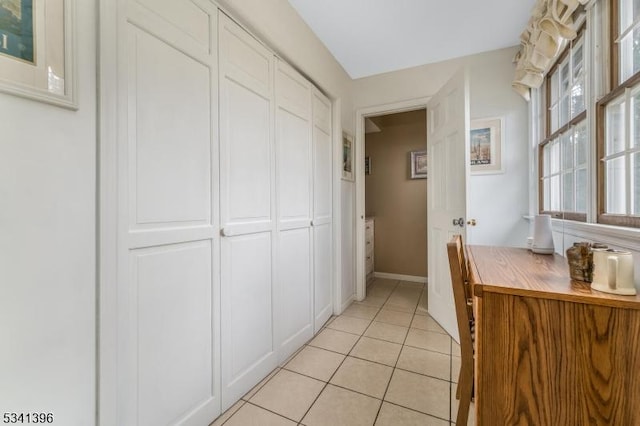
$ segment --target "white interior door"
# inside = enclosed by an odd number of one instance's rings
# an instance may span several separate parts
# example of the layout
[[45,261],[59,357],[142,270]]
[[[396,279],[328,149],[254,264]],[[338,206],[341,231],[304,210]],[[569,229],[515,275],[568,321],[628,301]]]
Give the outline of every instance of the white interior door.
[[450,276],[446,245],[454,234],[462,234],[465,239],[466,197],[466,189],[469,172],[469,109],[468,79],[465,71],[461,70],[429,101],[427,109],[429,175],[428,180],[428,267],[429,274],[428,293],[428,310],[431,316],[452,336],[458,341],[458,330]]
[[217,10],[211,5],[196,6],[192,1],[141,1],[119,2],[117,14],[117,93],[104,93],[117,99],[117,216],[116,376],[116,420],[111,424],[130,425],[187,424],[206,424],[220,413],[219,370],[219,291],[217,177]]
[[222,405],[225,410],[278,365],[274,331],[273,284],[276,221],[275,216],[275,183],[273,137],[273,71],[274,57],[268,50],[224,14],[220,13],[219,28],[220,78],[220,195],[222,238],[221,248],[222,348]]
[[276,150],[277,180],[276,193],[278,202],[277,217],[277,262],[275,286],[276,328],[278,347],[278,359],[282,362],[313,336],[312,237],[311,232],[312,210],[312,129],[311,84],[292,68],[282,61],[278,59],[276,73]]
[[332,145],[331,102],[314,87],[313,94],[313,192],[314,196],[313,209],[313,214],[314,294],[314,332],[319,331],[322,326],[329,318],[333,310],[332,299],[332,256]]

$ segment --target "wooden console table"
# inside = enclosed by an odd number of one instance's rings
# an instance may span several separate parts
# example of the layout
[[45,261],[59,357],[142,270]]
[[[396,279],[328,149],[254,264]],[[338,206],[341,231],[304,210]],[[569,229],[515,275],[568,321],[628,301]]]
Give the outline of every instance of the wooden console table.
[[570,280],[566,259],[557,255],[536,255],[525,249],[497,247],[467,246],[476,307],[476,406],[477,424],[486,426],[505,425],[559,426],[564,425],[640,425],[640,297],[611,295],[590,290],[589,284]]

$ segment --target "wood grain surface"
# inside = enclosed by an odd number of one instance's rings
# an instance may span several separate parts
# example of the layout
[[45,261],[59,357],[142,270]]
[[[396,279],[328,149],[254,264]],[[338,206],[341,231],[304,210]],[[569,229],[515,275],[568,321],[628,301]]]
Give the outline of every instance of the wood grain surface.
[[588,284],[570,282],[565,259],[559,256],[534,255],[525,250],[509,248],[472,247],[468,250],[471,274],[477,303],[476,346],[476,405],[478,425],[553,425],[640,425],[640,310],[637,297],[622,298],[590,291]]
[[467,251],[472,265],[471,270],[473,283],[482,285],[474,289],[474,293],[478,296],[485,292],[503,293],[578,302],[633,309],[640,309],[640,295],[632,296],[624,296],[600,292],[592,290],[589,283],[571,280],[566,259],[558,255],[549,255],[535,254],[526,249],[520,248],[483,246],[468,246]]

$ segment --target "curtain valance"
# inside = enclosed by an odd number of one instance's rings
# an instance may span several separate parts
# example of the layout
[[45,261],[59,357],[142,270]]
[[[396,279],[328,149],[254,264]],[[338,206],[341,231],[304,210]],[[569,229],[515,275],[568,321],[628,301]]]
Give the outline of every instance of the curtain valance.
[[577,37],[576,29],[574,24],[577,12],[581,5],[587,4],[590,0],[538,0],[532,11],[532,15],[525,30],[521,33],[521,48],[514,59],[516,63],[516,71],[512,85],[515,90],[527,100],[530,100],[530,89],[540,87],[544,79],[544,75],[560,53],[564,43]]

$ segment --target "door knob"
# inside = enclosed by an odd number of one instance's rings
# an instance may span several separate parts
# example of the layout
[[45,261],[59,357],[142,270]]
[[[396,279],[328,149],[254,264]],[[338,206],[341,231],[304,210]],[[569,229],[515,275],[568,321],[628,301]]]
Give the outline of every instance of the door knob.
[[476,220],[474,219],[469,219],[471,220],[467,221],[467,225],[474,226],[476,226]]
[[452,223],[453,223],[454,226],[457,226],[464,227],[464,219],[461,217],[457,219],[453,219]]

